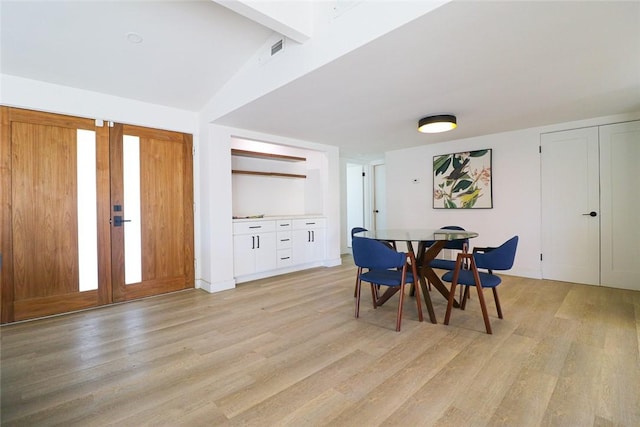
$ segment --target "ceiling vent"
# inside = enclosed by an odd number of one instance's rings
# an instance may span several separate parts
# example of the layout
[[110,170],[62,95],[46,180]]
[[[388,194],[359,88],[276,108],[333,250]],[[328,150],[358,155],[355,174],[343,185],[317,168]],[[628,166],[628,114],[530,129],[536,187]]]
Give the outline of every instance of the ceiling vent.
[[273,56],[282,50],[283,50],[284,46],[284,39],[281,39],[279,40],[271,46],[271,56]]

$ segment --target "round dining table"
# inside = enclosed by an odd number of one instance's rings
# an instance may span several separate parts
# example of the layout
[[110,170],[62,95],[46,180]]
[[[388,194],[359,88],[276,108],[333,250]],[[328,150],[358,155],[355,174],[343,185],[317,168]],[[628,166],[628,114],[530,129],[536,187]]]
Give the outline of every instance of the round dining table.
[[[473,238],[479,236],[477,232],[462,230],[438,229],[380,229],[357,232],[353,235],[387,242],[405,242],[408,251],[416,261],[420,284],[431,322],[437,323],[435,315],[427,287],[427,282],[431,284],[447,301],[449,297],[449,290],[443,283],[440,278],[430,266],[431,261],[435,259],[449,241]],[[454,300],[454,306],[459,308],[459,303]],[[414,242],[418,244],[416,252],[413,246]]]

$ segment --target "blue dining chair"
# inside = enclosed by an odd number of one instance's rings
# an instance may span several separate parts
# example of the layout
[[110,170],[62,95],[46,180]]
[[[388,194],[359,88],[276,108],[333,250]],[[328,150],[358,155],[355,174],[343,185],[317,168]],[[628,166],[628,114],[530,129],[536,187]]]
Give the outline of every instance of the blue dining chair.
[[[412,272],[408,272],[408,262],[409,254],[397,251],[389,247],[384,243],[373,239],[354,237],[352,245],[354,262],[358,268],[356,286],[356,294],[355,317],[359,317],[361,286],[362,281],[370,283],[374,309],[380,306],[396,293],[399,293],[399,302],[396,323],[396,331],[400,331],[406,283],[416,283],[417,273],[414,259],[411,263]],[[415,286],[416,290],[415,296],[419,321],[423,321],[423,316],[419,292],[419,286]],[[388,288],[382,296],[378,296],[377,286],[384,286]]]
[[361,227],[353,227],[351,231],[351,237],[353,238],[355,234],[360,232],[367,231],[368,231],[368,229]]
[[[455,250],[464,253],[468,253],[469,239],[468,238],[464,239],[447,241],[443,249]],[[452,271],[455,269],[456,261],[437,258],[429,263],[430,267],[439,269]],[[440,228],[443,229],[465,231],[465,229],[459,226],[445,226]]]
[[[515,235],[497,248],[481,248],[474,249],[473,253],[460,253],[457,257],[455,269],[444,274],[442,280],[452,283],[444,323],[448,325],[453,305],[456,285],[461,285],[466,287],[461,305],[461,310],[465,308],[469,287],[474,286],[476,287],[486,329],[488,334],[492,333],[491,327],[483,294],[483,288],[492,288],[498,316],[501,320],[503,316],[496,288],[503,280],[492,271],[505,271],[512,268],[514,261],[519,238]],[[468,263],[468,269],[463,269],[463,264],[466,259]],[[478,271],[482,269],[487,271]]]
[[[354,235],[357,233],[365,231],[368,231],[368,229],[361,227],[354,227],[351,229],[351,233],[352,243],[353,241]],[[357,295],[357,288],[358,278],[356,278],[356,284],[354,288],[354,299]]]
[[[361,227],[356,227],[352,228],[351,233],[352,240],[353,242],[354,235],[359,232],[368,231],[368,229]],[[382,242],[386,245],[391,248],[396,249],[396,246],[395,241],[380,241]],[[354,287],[354,297],[356,297],[356,290]],[[378,288],[379,287],[375,288],[378,289]]]

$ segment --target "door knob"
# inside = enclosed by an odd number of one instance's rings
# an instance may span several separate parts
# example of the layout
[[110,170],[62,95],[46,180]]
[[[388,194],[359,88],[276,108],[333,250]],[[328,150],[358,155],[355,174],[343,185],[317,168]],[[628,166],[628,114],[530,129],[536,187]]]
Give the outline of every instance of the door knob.
[[114,227],[120,227],[126,222],[131,222],[131,220],[122,219],[124,218],[121,216],[114,216],[113,219],[113,223]]
[[589,212],[591,213],[585,213],[581,215],[586,216],[596,217],[597,215],[598,214],[594,211]]

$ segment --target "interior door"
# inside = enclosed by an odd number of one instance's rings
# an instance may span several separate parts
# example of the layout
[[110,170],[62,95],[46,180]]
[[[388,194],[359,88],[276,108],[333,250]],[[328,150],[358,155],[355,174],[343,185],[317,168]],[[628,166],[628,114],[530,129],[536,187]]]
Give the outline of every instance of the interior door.
[[107,127],[93,120],[4,107],[0,107],[2,120],[0,152],[1,208],[0,212],[2,265],[0,286],[2,290],[1,317],[3,323],[61,313],[109,303],[111,299],[110,282],[109,187],[109,143]]
[[549,133],[541,135],[542,219],[542,277],[548,279],[596,285],[600,284],[600,209],[598,131],[597,127]]
[[192,154],[192,135],[127,125],[115,124],[110,131],[111,165],[111,219],[113,300],[117,302],[194,287],[193,198]]
[[603,286],[640,290],[640,227],[638,227],[638,219],[640,208],[639,190],[640,186],[640,175],[635,161],[640,158],[640,121],[615,124],[599,127],[600,148],[601,226],[602,257],[601,262],[601,282]]
[[384,164],[378,164],[373,166],[374,192],[374,230],[383,229],[387,228],[386,199],[386,168]]
[[355,227],[364,227],[364,175],[363,166],[359,164],[353,164],[349,163],[346,165],[347,201],[347,225],[346,229],[347,247],[351,247],[352,243],[351,230]]

